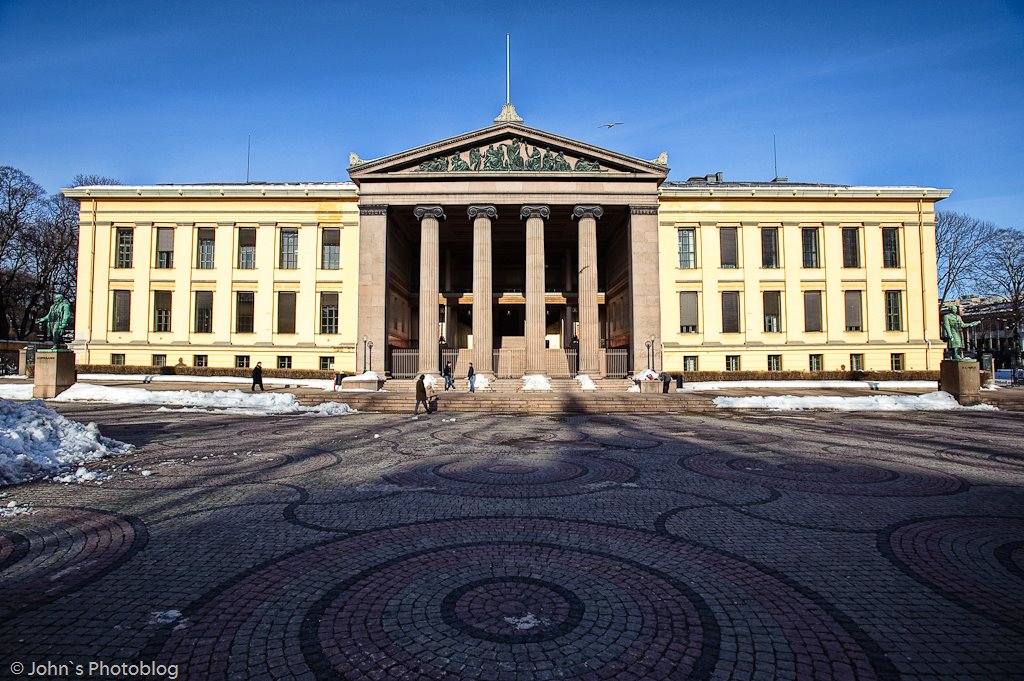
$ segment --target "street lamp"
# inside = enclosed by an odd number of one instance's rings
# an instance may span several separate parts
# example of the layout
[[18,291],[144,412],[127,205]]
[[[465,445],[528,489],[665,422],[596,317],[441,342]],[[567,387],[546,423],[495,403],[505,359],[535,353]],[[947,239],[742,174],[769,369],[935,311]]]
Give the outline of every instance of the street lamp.
[[[365,342],[367,347],[370,360],[370,367],[372,370],[372,349],[374,345],[372,339]],[[364,372],[365,374],[365,367]]]
[[645,342],[645,347],[647,348],[648,362],[648,369],[653,369],[652,365],[653,363],[652,359],[653,355],[654,341],[654,336],[652,336],[651,339]]
[[362,339],[364,352],[363,353],[363,373],[365,374],[367,370],[367,344],[368,340],[365,334]]

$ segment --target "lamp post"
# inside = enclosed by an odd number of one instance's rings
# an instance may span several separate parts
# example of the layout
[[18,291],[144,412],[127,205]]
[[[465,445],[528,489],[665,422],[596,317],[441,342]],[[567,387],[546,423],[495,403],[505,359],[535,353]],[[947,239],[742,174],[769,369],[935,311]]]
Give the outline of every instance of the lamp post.
[[367,344],[368,340],[365,334],[362,340],[364,352],[363,353],[363,373],[365,374],[367,370]]
[[444,350],[447,344],[446,338],[440,334],[438,342],[438,370],[443,372],[444,360]]
[[652,359],[654,343],[654,339],[652,335],[652,338],[644,343],[647,349],[648,361],[648,369],[652,369]]
[[[366,346],[368,351],[370,368],[372,369],[372,349],[374,344],[372,340],[366,340]],[[365,374],[365,368],[364,371]]]

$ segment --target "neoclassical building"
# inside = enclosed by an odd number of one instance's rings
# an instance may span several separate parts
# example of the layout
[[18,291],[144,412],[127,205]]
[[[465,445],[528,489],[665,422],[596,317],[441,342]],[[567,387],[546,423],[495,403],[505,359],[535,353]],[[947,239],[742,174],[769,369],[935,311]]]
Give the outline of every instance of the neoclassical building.
[[847,186],[788,182],[730,182],[715,174],[669,182],[666,154],[651,162],[527,127],[508,104],[489,127],[370,161],[350,156],[349,182],[75,187],[63,193],[80,201],[81,222],[75,348],[79,363],[200,366],[293,368],[412,375],[451,360],[462,375],[471,363],[482,374],[618,375],[652,366],[670,371],[743,370],[938,369],[940,356],[933,206],[951,191],[924,187]]

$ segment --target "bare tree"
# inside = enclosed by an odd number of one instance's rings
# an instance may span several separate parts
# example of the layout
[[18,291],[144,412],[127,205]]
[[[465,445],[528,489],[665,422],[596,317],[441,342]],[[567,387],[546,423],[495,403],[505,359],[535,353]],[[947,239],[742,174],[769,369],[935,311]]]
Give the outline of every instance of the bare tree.
[[12,293],[21,288],[21,280],[28,272],[29,259],[28,233],[36,228],[46,209],[46,192],[26,174],[10,166],[1,166],[0,171],[0,338],[11,338],[12,328],[11,321],[18,316],[17,311],[12,309]]
[[1021,340],[1024,323],[1024,231],[1017,229],[997,229],[983,251],[978,266],[974,273],[975,278],[982,291],[1005,298],[1009,304],[1009,316],[1007,321],[1011,328],[1014,348],[1012,356],[1014,366],[1021,367]]
[[939,298],[940,302],[965,293],[965,287],[972,283],[972,275],[978,266],[982,252],[997,230],[993,224],[957,212],[936,211],[936,239]]

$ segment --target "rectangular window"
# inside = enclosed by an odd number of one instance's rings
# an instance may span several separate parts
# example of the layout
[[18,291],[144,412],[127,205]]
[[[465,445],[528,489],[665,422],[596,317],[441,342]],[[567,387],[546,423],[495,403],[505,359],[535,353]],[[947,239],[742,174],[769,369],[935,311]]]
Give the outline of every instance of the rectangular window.
[[762,260],[762,268],[769,269],[775,269],[780,268],[778,234],[778,227],[762,227],[761,232]]
[[697,292],[680,292],[680,333],[697,333],[698,329],[697,304]]
[[781,291],[764,291],[763,296],[764,320],[764,331],[768,333],[777,333],[781,331]]
[[740,333],[739,307],[739,292],[733,291],[722,292],[722,315],[723,333]]
[[193,367],[208,367],[208,355],[193,355]]
[[151,366],[162,367],[166,366],[166,354],[152,354]]
[[886,331],[903,331],[902,318],[902,291],[885,291]]
[[111,364],[120,366],[125,365],[125,355],[122,353],[111,354]]
[[684,269],[692,269],[696,268],[696,259],[695,236],[696,230],[693,228],[682,228],[678,230],[678,242],[679,268]]
[[730,355],[726,357],[726,371],[740,371],[740,355]]
[[195,333],[212,333],[212,320],[213,292],[209,291],[197,291],[195,294],[195,322],[194,327]]
[[738,229],[735,227],[723,227],[719,229],[720,241],[721,268],[738,268]]
[[133,265],[133,228],[117,228],[116,233],[116,268],[131,268]]
[[154,311],[153,332],[171,332],[171,310],[172,292],[168,291],[154,291]]
[[235,368],[248,368],[250,365],[250,357],[247,355],[235,355]]
[[282,228],[280,231],[280,242],[279,269],[297,269],[298,265],[297,259],[298,253],[298,230],[294,228]]
[[296,303],[296,293],[289,291],[280,291],[278,294],[278,307],[277,334],[295,334]]
[[156,229],[156,258],[155,267],[161,269],[173,268],[173,258],[174,228],[168,227],[160,227]]
[[236,293],[236,333],[253,333],[254,329],[254,292],[240,291]]
[[128,332],[130,329],[130,320],[131,292],[123,290],[113,290],[113,304],[112,331],[119,332]]
[[197,269],[214,269],[214,256],[215,232],[214,228],[199,228],[197,231],[197,237],[198,241],[197,246],[196,265]]
[[892,371],[903,371],[905,367],[905,355],[902,353],[892,353],[890,358]]
[[337,292],[321,292],[320,315],[320,334],[334,334],[338,333],[338,321],[339,317],[338,296]]
[[684,356],[683,361],[684,367],[684,371],[690,372],[694,372],[698,371],[698,356]]
[[781,371],[782,367],[782,355],[767,355],[768,363],[767,370],[775,372],[777,371]]
[[252,227],[240,227],[238,230],[238,269],[255,269],[256,243],[256,228]]
[[883,268],[898,268],[901,266],[899,248],[899,228],[895,227],[884,227],[882,230],[883,246]]
[[326,228],[322,230],[322,257],[321,268],[327,270],[335,270],[340,269],[340,234],[341,230],[336,228]]
[[819,235],[819,228],[802,228],[802,262],[803,268],[820,268]]
[[277,369],[292,369],[292,356],[277,356]]
[[850,354],[850,365],[851,371],[859,372],[860,371],[864,371],[864,354]]
[[334,367],[334,356],[320,356],[319,361],[320,371],[333,371]]
[[823,371],[823,354],[810,354],[809,357],[809,370],[814,372],[818,372]]
[[822,311],[821,302],[822,298],[821,291],[804,291],[804,298],[805,326],[805,332],[822,332]]
[[862,310],[862,291],[856,290],[844,291],[845,305],[845,327],[846,331],[855,332],[859,332],[863,330]]
[[843,268],[861,268],[860,251],[860,228],[854,227],[843,227],[842,232],[843,258]]

